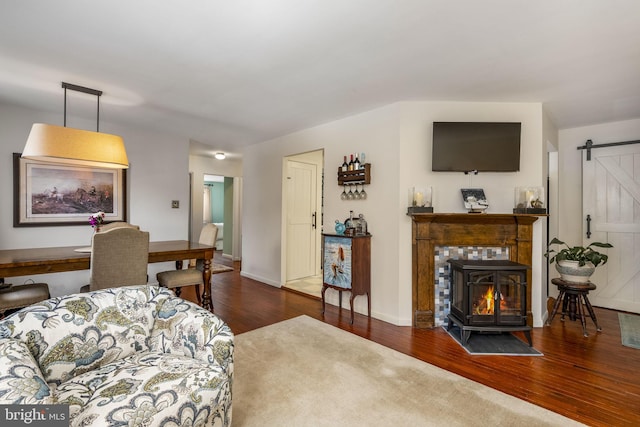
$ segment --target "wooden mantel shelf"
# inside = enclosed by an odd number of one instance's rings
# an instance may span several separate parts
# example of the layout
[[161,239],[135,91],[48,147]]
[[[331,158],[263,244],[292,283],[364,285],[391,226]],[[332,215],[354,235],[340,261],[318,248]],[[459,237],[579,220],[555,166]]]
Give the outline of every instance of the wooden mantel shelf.
[[[413,281],[412,304],[414,315],[413,326],[420,328],[433,328],[435,324],[434,320],[435,298],[435,267],[434,248],[443,246],[454,247],[464,246],[497,247],[507,248],[509,252],[509,259],[522,264],[532,265],[532,249],[533,223],[542,215],[522,214],[490,214],[452,213],[420,213],[410,215],[412,219],[412,251],[413,255],[412,270]],[[527,308],[528,324],[532,326],[531,299],[531,270],[527,270]]]
[[483,223],[510,222],[514,220],[514,218],[521,218],[527,221],[527,219],[532,223],[540,217],[545,215],[513,213],[416,213],[409,215],[417,221],[437,222],[466,223]]

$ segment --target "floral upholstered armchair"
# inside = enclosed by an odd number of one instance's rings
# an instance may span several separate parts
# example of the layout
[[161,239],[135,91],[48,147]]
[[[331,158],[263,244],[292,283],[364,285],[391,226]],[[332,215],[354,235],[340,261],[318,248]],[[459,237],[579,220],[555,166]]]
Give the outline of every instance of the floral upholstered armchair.
[[50,299],[28,307],[0,321],[0,404],[69,404],[71,425],[112,426],[206,425],[227,426],[231,424],[234,336],[227,325],[218,317],[194,304],[176,297],[169,289],[146,285],[108,289]]

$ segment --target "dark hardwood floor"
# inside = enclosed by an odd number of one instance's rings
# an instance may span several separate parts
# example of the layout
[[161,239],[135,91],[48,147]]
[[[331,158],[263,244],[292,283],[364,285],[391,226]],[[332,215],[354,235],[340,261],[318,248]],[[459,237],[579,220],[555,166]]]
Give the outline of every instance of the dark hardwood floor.
[[[470,356],[441,328],[426,330],[398,326],[357,314],[353,326],[349,322],[349,312],[329,305],[324,317],[321,313],[321,302],[315,298],[277,288],[239,276],[240,265],[235,262],[235,271],[214,275],[212,290],[215,313],[227,322],[236,335],[304,314],[483,384],[591,426],[640,426],[640,350],[622,346],[617,311],[596,308],[596,314],[603,329],[602,333],[596,333],[594,324],[588,319],[589,337],[584,338],[579,320],[561,322],[558,315],[552,325],[534,329],[532,333],[534,347],[545,354],[541,357],[501,356]],[[215,261],[229,265],[233,263],[216,255]],[[193,297],[183,294],[188,300]]]

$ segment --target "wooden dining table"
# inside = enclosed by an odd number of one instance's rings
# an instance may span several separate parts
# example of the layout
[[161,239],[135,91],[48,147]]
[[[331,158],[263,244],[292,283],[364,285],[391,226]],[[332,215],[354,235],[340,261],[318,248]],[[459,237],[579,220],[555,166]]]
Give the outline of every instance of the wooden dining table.
[[[90,269],[90,251],[80,251],[78,246],[13,249],[0,250],[0,278],[85,270]],[[202,296],[202,307],[213,312],[213,304],[210,290],[211,276],[211,265],[214,254],[215,247],[184,240],[175,240],[171,241],[158,241],[149,243],[148,263],[175,261],[177,268],[182,268],[182,261],[189,259],[198,259],[203,261],[203,280],[205,284]]]

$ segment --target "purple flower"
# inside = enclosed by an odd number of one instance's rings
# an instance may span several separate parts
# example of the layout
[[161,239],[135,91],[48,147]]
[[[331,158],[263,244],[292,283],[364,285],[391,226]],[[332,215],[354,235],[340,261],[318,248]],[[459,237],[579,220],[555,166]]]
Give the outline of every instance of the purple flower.
[[105,217],[105,213],[101,211],[97,212],[98,213],[93,214],[89,217],[89,221],[90,225],[94,228],[99,228],[100,226],[103,222]]

